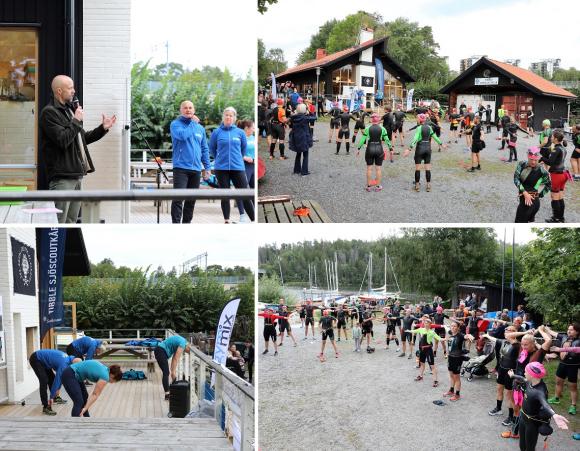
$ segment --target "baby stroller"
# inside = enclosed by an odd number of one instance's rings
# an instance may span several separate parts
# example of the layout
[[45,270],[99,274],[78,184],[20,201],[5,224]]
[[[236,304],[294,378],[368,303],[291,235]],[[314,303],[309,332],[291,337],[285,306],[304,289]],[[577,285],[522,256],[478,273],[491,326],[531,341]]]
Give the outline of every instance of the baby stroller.
[[468,374],[467,381],[471,382],[474,376],[484,377],[485,376],[490,377],[489,371],[485,366],[494,360],[495,356],[494,347],[492,343],[488,342],[484,346],[482,355],[472,358],[465,362],[461,370],[462,377],[466,373]]

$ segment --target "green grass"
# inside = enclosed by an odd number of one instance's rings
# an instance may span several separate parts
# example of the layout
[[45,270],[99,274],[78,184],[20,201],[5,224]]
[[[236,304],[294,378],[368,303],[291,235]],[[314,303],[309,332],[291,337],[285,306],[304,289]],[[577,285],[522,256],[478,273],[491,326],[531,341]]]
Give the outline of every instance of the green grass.
[[[565,416],[570,421],[569,428],[571,432],[580,432],[580,418],[578,414],[576,416],[570,415],[567,412],[571,402],[570,395],[570,391],[568,390],[567,383],[565,383],[562,397],[560,399],[560,405],[552,405],[553,409],[559,414]],[[553,397],[555,395],[556,379],[555,373],[559,363],[559,360],[553,360],[549,362],[544,362],[547,371],[547,375],[544,380],[548,388],[549,398]]]

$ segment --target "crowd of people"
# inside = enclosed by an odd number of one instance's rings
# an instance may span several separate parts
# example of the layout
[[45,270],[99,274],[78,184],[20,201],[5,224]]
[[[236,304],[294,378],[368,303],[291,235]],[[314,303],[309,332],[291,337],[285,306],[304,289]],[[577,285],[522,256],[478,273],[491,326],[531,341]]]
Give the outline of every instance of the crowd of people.
[[[365,345],[367,354],[373,354],[377,347],[372,345],[382,343],[387,351],[394,344],[398,358],[414,359],[418,373],[414,380],[422,382],[428,367],[432,376],[432,387],[438,387],[441,383],[436,359],[439,344],[447,365],[449,389],[443,393],[443,397],[454,403],[462,399],[461,388],[461,375],[468,374],[470,381],[473,376],[495,375],[497,388],[494,392],[495,405],[489,412],[490,416],[502,415],[504,406],[508,406],[508,415],[501,424],[508,429],[500,433],[500,437],[519,440],[520,450],[534,451],[540,435],[548,437],[551,433],[550,418],[559,428],[567,429],[568,420],[554,411],[552,406],[560,404],[566,380],[571,400],[567,413],[575,416],[577,412],[577,381],[580,368],[580,323],[571,323],[565,333],[558,333],[543,324],[536,327],[530,314],[520,305],[514,313],[506,310],[487,315],[487,299],[479,299],[473,294],[460,301],[457,308],[444,310],[441,297],[435,297],[433,302],[421,302],[415,305],[397,300],[383,300],[379,302],[362,302],[357,297],[340,304],[335,303],[325,306],[308,300],[290,309],[282,298],[277,306],[268,307],[258,315],[264,318],[264,332],[265,348],[262,354],[269,354],[268,343],[272,342],[277,356],[285,332],[292,338],[294,347],[299,346],[292,332],[292,323],[304,330],[303,340],[311,339],[313,343],[318,339],[314,326],[318,322],[321,342],[318,360],[326,362],[326,346],[329,341],[336,359],[341,355],[337,342],[352,341],[352,352],[361,352]],[[556,375],[555,396],[549,397],[547,387],[543,380],[548,372],[543,363],[549,359],[559,359]],[[380,340],[383,332],[376,330],[381,324],[385,326],[384,341]],[[580,440],[580,434],[576,433],[573,437]]]
[[[414,111],[416,125],[405,130],[404,126],[407,115],[400,103],[394,109],[387,105],[381,108],[382,114],[362,109],[353,110],[348,103],[328,102],[330,108],[324,108],[326,100],[318,98],[318,110],[310,93],[303,97],[292,83],[282,84],[278,97],[274,99],[268,91],[260,91],[258,107],[259,137],[267,140],[270,161],[275,159],[277,147],[281,161],[287,159],[285,144],[288,140],[290,150],[295,152],[294,174],[305,176],[310,175],[308,163],[309,150],[323,137],[315,137],[313,123],[322,116],[329,116],[328,143],[336,142],[335,155],[340,155],[342,148],[349,155],[351,144],[357,147],[357,155],[365,147],[366,178],[365,191],[383,191],[382,166],[385,161],[395,163],[394,155],[398,155],[396,141],[405,148],[405,131],[413,133],[402,157],[414,153],[414,191],[421,192],[421,173],[424,172],[425,191],[430,192],[432,188],[432,141],[438,144],[438,151],[445,150],[452,141],[456,143],[464,137],[467,150],[471,154],[471,164],[467,172],[474,173],[482,171],[480,153],[491,143],[486,143],[486,136],[493,136],[492,125],[496,125],[500,151],[508,148],[509,158],[500,158],[507,163],[515,163],[514,183],[517,188],[518,203],[514,222],[533,222],[540,207],[540,201],[547,193],[551,194],[552,216],[545,221],[551,223],[565,223],[565,189],[567,182],[580,179],[580,124],[572,128],[571,140],[574,148],[569,160],[573,173],[566,168],[568,143],[562,130],[552,128],[550,119],[543,120],[537,144],[527,141],[526,160],[518,159],[518,132],[522,132],[530,140],[534,138],[534,113],[531,108],[526,111],[525,126],[520,125],[521,119],[501,105],[494,121],[492,106],[480,103],[476,111],[464,103],[448,112],[443,111],[438,102],[420,103]],[[450,124],[447,144],[442,141],[442,123],[446,119]]]

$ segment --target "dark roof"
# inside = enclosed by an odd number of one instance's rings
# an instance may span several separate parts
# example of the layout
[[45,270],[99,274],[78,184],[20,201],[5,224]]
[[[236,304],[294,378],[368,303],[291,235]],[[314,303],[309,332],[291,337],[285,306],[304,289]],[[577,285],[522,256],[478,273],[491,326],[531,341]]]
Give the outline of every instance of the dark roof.
[[[473,287],[491,287],[501,289],[501,285],[496,283],[479,280],[475,281],[455,281],[456,286]],[[504,284],[504,289],[511,290],[510,285],[508,284]],[[518,292],[520,291],[517,287],[513,290]]]
[[[361,52],[369,48],[386,41],[389,37],[383,37],[381,38],[373,39],[337,52],[327,55],[323,58],[311,60],[307,62],[288,69],[276,75],[276,78],[283,77],[296,73],[304,72],[309,70],[313,70],[317,67],[323,68],[331,65],[356,53]],[[403,68],[391,58],[387,54],[386,56],[387,62],[402,74],[410,83],[416,80]]]
[[469,68],[441,89],[440,93],[449,93],[452,88],[482,65],[487,65],[493,68],[505,76],[513,79],[533,92],[537,94],[556,97],[569,98],[576,98],[576,96],[570,92],[557,86],[551,82],[531,71],[505,63],[484,57],[482,57]]
[[65,254],[63,272],[63,276],[88,276],[91,272],[90,264],[87,253],[81,228],[67,228],[65,248]]

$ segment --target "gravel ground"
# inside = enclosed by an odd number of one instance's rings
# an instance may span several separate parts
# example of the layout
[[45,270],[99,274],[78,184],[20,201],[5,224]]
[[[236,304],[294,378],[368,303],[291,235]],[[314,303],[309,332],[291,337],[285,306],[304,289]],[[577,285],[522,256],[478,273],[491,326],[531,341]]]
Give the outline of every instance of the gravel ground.
[[[495,406],[495,379],[477,378],[470,382],[462,378],[462,400],[438,407],[431,402],[440,398],[448,388],[447,364],[441,354],[436,358],[440,383],[439,388],[431,388],[432,377],[426,370],[424,382],[413,382],[417,372],[413,359],[399,358],[392,343],[389,351],[384,349],[384,325],[377,322],[374,329],[377,340],[375,354],[354,353],[352,340],[337,342],[341,356],[335,359],[333,350],[326,350],[327,361],[321,364],[317,358],[320,348],[320,335],[314,340],[303,341],[304,331],[298,326],[293,328],[299,342],[296,348],[285,338],[278,356],[269,355],[259,357],[259,444],[262,451],[295,450],[376,450],[383,449],[407,451],[460,450],[481,451],[518,449],[517,440],[500,438],[499,434],[506,429],[501,424],[507,413],[507,405],[503,408],[505,416],[490,417],[487,412]],[[578,443],[571,439],[571,431],[560,431],[554,424],[555,432],[548,441],[550,451],[578,449]],[[259,351],[264,349],[264,341],[259,339]],[[539,441],[537,449],[541,449],[543,442]]]
[[[493,127],[491,135],[484,135],[487,146],[481,153],[482,172],[468,173],[465,168],[470,168],[470,152],[465,151],[464,138],[439,154],[436,143],[433,147],[432,192],[425,192],[424,171],[422,175],[422,191],[418,194],[412,189],[414,180],[414,165],[411,153],[407,158],[402,158],[402,146],[396,145],[401,154],[395,157],[395,163],[384,162],[383,167],[383,191],[367,193],[364,189],[366,185],[364,151],[356,158],[352,149],[348,156],[343,143],[339,156],[334,155],[337,145],[328,143],[328,121],[321,121],[315,125],[315,139],[319,138],[311,150],[309,168],[312,175],[305,177],[292,175],[295,152],[286,150],[289,160],[269,160],[266,139],[260,139],[259,153],[266,163],[267,173],[259,185],[259,196],[289,194],[295,199],[316,200],[334,222],[366,222],[489,223],[513,222],[517,205],[516,194],[513,182],[514,163],[504,163],[499,157],[508,157],[508,150],[498,151],[500,142],[496,141],[497,133]],[[566,222],[580,222],[579,184],[568,183],[566,193]],[[552,215],[549,196],[542,200],[541,208],[536,218],[537,222],[543,222]],[[524,157],[527,147],[536,143],[537,138],[529,139],[525,135],[518,138],[518,153],[520,159]],[[449,124],[444,123],[442,141],[448,142]],[[406,133],[405,145],[410,143],[410,133]],[[405,130],[412,125],[407,120]]]

